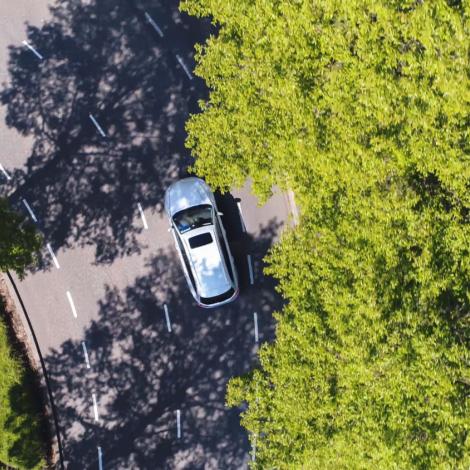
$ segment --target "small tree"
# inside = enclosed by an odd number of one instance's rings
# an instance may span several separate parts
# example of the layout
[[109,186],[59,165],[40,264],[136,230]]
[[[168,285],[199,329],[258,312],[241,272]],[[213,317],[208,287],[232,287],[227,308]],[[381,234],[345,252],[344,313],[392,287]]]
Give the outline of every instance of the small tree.
[[41,244],[41,240],[34,227],[29,223],[23,221],[24,216],[12,210],[6,199],[0,199],[0,271],[13,270],[20,276],[24,276],[26,267],[32,263],[35,259],[36,254],[40,248]]

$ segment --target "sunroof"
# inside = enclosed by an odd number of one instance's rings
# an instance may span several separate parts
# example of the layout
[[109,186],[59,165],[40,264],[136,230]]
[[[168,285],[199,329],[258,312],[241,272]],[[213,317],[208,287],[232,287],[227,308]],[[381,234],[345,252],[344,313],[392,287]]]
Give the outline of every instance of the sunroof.
[[189,238],[189,244],[192,249],[196,248],[212,243],[213,240],[211,234],[208,232]]

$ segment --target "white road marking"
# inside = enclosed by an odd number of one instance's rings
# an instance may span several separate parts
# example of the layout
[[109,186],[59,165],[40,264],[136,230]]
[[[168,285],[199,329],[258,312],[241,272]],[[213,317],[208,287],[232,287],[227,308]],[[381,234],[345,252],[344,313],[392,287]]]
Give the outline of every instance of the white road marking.
[[177,410],[176,410],[177,428],[177,438],[180,439],[181,437],[181,413],[179,409]]
[[148,226],[146,218],[144,212],[140,203],[137,203],[138,207],[143,224],[145,230],[146,229],[147,231],[148,227]]
[[2,164],[0,164],[0,170],[5,176],[7,180],[11,180],[11,178],[9,174],[7,173]]
[[31,51],[36,55],[36,57],[40,59],[41,60],[44,58],[37,50],[26,41],[25,40],[21,42]]
[[164,304],[164,309],[166,321],[166,325],[167,325],[168,332],[171,332],[172,330],[169,315],[168,308],[166,304]]
[[25,199],[22,199],[22,201],[24,205],[29,213],[34,222],[36,222],[38,221],[32,209],[28,203]]
[[104,131],[95,118],[92,114],[89,114],[89,117],[101,135],[102,137],[106,137],[106,135]]
[[190,80],[194,79],[191,73],[184,62],[182,58],[177,54],[176,53],[176,57],[181,66]]
[[47,247],[52,258],[54,264],[57,269],[60,269],[60,266],[58,261],[54,253],[50,244],[51,243],[47,243]]
[[94,414],[94,418],[95,422],[98,422],[99,420],[98,407],[95,393],[92,393],[93,407]]
[[258,321],[258,317],[256,311],[253,315],[254,319],[254,328],[255,342],[258,343],[259,341]]
[[251,255],[247,255],[248,265],[249,270],[250,284],[253,285],[254,283],[254,275],[253,270],[252,259]]
[[98,458],[99,470],[103,470],[103,457],[102,450],[100,446],[97,447],[98,454]]
[[237,201],[238,211],[239,209],[240,218],[242,226],[243,233],[247,231],[246,228],[244,221],[243,214],[240,201]]
[[87,369],[89,369],[91,368],[89,360],[88,352],[87,351],[86,344],[83,340],[82,342],[82,346],[84,354],[85,361]]
[[146,12],[145,11],[145,16],[147,20],[152,26],[162,39],[164,36],[164,35],[161,29],[156,23],[150,15]]
[[67,291],[66,293],[72,312],[74,317],[77,318],[77,313],[74,302],[73,301],[70,291]]

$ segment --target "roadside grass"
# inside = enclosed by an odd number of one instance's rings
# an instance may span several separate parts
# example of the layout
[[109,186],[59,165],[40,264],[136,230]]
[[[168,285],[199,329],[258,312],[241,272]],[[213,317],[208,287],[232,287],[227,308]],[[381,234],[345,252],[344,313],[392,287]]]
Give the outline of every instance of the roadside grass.
[[46,429],[44,423],[41,402],[37,385],[33,373],[25,363],[6,322],[6,315],[2,299],[0,297],[0,468],[11,467],[21,469],[42,469],[46,467],[45,451],[47,439]]

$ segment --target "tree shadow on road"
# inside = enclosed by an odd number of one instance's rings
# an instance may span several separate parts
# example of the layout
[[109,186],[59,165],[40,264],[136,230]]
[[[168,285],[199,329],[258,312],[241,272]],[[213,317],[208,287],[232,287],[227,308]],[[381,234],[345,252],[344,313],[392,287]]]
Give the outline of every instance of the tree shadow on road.
[[[65,0],[51,8],[52,19],[40,28],[27,26],[27,39],[45,58],[40,60],[24,46],[11,46],[9,65],[10,83],[4,86],[0,96],[1,103],[7,107],[6,122],[21,134],[34,137],[32,150],[24,168],[9,169],[14,178],[1,189],[20,207],[24,197],[34,209],[45,237],[55,249],[91,245],[95,247],[96,263],[110,263],[117,257],[140,251],[137,236],[141,229],[132,225],[139,202],[145,208],[161,211],[164,191],[171,181],[183,174],[190,160],[184,148],[185,133],[184,126],[188,113],[197,111],[197,101],[207,92],[199,79],[189,80],[177,59],[177,54],[192,68],[192,41],[203,41],[208,34],[208,23],[185,18],[183,23],[177,11],[178,0],[90,0]],[[165,36],[161,38],[145,18],[145,10],[157,21]],[[90,118],[90,113],[98,121],[107,136],[102,137]]]
[[[100,302],[98,319],[83,333],[91,367],[87,370],[81,341],[68,341],[46,358],[59,416],[68,468],[90,468],[97,464],[97,446],[101,447],[106,468],[209,469],[240,469],[246,466],[249,449],[248,438],[239,423],[239,411],[224,407],[226,385],[230,377],[248,372],[256,360],[253,313],[258,312],[260,340],[273,336],[272,308],[279,308],[280,300],[275,294],[271,279],[259,277],[255,286],[246,286],[235,303],[209,310],[198,308],[189,293],[175,251],[159,251],[147,264],[148,273],[122,291],[110,286],[106,286],[106,295]],[[279,224],[273,221],[263,231],[256,244],[259,258],[265,253],[279,229]],[[181,439],[177,438],[176,412],[181,411]],[[99,422],[95,421],[92,396],[94,392],[98,403]],[[167,304],[172,332],[168,331],[164,309]]]

